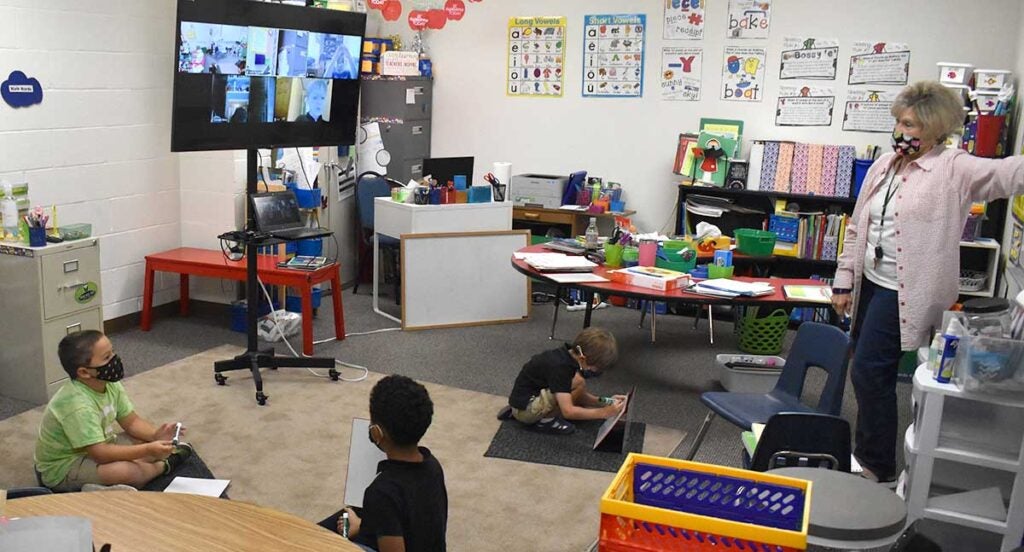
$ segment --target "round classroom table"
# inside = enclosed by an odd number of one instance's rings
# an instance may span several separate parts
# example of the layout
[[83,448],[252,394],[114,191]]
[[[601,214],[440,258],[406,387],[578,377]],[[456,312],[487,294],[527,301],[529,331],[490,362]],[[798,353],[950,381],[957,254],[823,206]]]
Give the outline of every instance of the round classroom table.
[[80,493],[66,493],[15,499],[7,502],[5,514],[9,517],[54,516],[80,516],[92,520],[93,540],[97,547],[110,543],[113,551],[183,552],[290,551],[361,551],[359,547],[338,535],[310,522],[289,514],[238,501],[192,495],[156,492],[103,491]]
[[818,468],[791,467],[771,470],[772,474],[812,481],[812,491],[808,543],[845,550],[870,549],[894,543],[904,529],[907,519],[906,503],[892,491],[879,484],[854,474]]

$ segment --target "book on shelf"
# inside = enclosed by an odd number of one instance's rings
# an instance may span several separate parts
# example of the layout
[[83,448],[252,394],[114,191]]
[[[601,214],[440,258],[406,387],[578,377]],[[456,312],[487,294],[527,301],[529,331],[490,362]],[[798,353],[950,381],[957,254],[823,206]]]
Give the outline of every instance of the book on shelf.
[[279,262],[277,266],[281,268],[300,270],[316,270],[329,264],[327,257],[317,256],[295,256],[285,261]]

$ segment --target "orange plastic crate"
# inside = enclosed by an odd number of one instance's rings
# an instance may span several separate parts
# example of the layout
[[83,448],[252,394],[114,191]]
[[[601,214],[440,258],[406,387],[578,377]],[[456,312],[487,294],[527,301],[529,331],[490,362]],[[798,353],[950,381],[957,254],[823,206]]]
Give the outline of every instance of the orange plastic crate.
[[[742,552],[787,552],[805,550],[810,509],[811,485],[809,481],[726,467],[633,453],[629,455],[610,486],[602,497],[599,548],[600,552],[644,552],[665,551],[694,552],[720,552],[724,550]],[[760,483],[788,487],[803,495],[803,511],[800,515],[800,530],[789,530],[639,504],[634,502],[633,475],[637,464],[659,466],[748,481],[753,485]]]

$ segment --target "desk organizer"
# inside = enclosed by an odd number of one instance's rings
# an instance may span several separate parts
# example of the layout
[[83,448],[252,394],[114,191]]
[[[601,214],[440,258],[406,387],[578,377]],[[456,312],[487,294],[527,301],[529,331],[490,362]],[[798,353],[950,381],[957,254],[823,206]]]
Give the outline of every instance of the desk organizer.
[[629,455],[601,500],[600,549],[612,551],[682,550],[691,551],[747,550],[786,552],[806,549],[811,497],[811,483],[807,481],[719,466],[632,453]]

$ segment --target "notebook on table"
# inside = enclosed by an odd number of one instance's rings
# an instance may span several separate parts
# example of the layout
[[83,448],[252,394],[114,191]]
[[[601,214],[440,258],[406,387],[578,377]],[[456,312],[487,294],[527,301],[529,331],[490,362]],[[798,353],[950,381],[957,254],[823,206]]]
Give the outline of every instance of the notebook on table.
[[333,232],[320,228],[310,228],[303,223],[295,194],[290,190],[280,192],[258,193],[249,195],[250,206],[256,222],[257,230],[279,239],[291,241],[329,236]]

